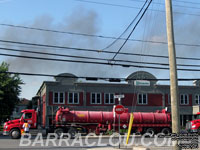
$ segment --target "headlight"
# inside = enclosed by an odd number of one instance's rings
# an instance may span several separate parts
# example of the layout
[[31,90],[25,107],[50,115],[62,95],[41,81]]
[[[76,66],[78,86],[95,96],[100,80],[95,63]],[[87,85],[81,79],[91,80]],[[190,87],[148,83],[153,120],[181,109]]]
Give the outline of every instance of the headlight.
[[197,125],[192,125],[192,128],[195,128],[196,126]]
[[5,127],[6,123],[4,123],[4,125]]
[[5,126],[5,129],[9,128],[7,127],[9,126]]

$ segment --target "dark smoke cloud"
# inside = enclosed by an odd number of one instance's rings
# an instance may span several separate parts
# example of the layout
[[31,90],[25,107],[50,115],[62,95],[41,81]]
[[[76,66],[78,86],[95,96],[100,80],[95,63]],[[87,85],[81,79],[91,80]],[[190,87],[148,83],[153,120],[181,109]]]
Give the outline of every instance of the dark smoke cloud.
[[[141,70],[148,71],[158,78],[169,78],[169,71],[137,68],[127,68],[108,66],[93,65],[72,63],[67,63],[46,61],[14,58],[9,58],[5,60],[11,64],[10,69],[12,71],[25,72],[38,73],[57,74],[66,72],[74,74],[78,76],[89,76],[112,77],[126,77],[132,73]],[[96,38],[54,33],[20,29],[12,28],[5,28],[3,36],[3,39],[8,40],[55,45],[69,46],[74,47],[99,49],[109,44],[112,40]],[[55,22],[55,19],[50,16],[46,15],[38,17],[31,23],[22,23],[22,25],[48,29],[54,29],[62,31],[68,31],[89,34],[98,34],[101,29],[101,20],[95,11],[85,9],[81,7],[76,9],[70,14],[66,14],[66,17],[60,22]],[[167,41],[166,35],[165,14],[161,13],[157,14],[152,13],[152,14],[145,17],[139,25],[131,38],[146,40]],[[198,20],[193,20],[184,25],[180,26],[180,21],[182,17],[179,15],[175,15],[175,37],[177,41],[182,42],[188,41],[196,43],[200,40],[193,37],[198,37],[199,33],[199,29]],[[130,52],[144,54],[168,55],[167,45],[150,43],[133,42],[129,41],[122,50],[122,52]],[[47,48],[29,48],[21,46],[5,45],[7,47],[26,49],[45,52],[51,52],[65,54],[70,54],[80,56],[85,56],[107,58],[112,58],[114,54],[91,53],[68,50],[59,50]],[[23,79],[26,84],[23,88],[23,96],[30,98],[35,94],[44,80],[54,80],[51,78],[27,77],[23,76]],[[145,62],[146,61],[155,62],[168,63],[168,59],[157,59],[142,57],[126,56],[118,55],[115,59],[121,59]],[[188,50],[184,47],[177,47],[177,51],[178,55],[185,56],[192,55],[192,47]],[[117,51],[123,42],[119,40],[117,43],[107,50],[113,51]],[[31,54],[17,53],[21,55],[29,55]],[[45,56],[51,58],[61,58],[59,57]],[[40,55],[31,55],[35,57]],[[126,35],[123,37],[127,37],[127,33]]]

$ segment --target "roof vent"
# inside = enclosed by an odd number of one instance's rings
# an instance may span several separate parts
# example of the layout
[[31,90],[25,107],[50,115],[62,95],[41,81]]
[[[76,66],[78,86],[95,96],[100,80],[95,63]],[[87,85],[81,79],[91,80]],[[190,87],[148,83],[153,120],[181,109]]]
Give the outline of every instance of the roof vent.
[[76,81],[77,83],[78,77],[72,74],[68,73],[62,73],[60,74],[56,76],[55,75],[55,80],[62,83],[63,84],[74,84]]

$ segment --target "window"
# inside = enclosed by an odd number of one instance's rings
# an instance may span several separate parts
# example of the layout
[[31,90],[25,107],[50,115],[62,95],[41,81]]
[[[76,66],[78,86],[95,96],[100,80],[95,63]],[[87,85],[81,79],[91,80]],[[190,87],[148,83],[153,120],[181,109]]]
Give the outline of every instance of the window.
[[91,104],[101,104],[101,93],[92,93],[91,96]]
[[147,104],[148,103],[147,100],[147,94],[138,94],[138,104]]
[[68,94],[68,104],[79,104],[79,93],[71,92]]
[[105,93],[104,98],[104,103],[107,104],[114,104],[115,103],[114,98],[114,94],[110,93]]
[[60,92],[54,92],[54,104],[64,104],[64,93]]
[[180,104],[185,105],[189,104],[189,99],[187,94],[181,94],[180,97]]
[[172,95],[168,94],[168,104],[171,105],[171,96]]
[[31,119],[32,117],[32,113],[27,113],[24,115],[24,119]]
[[195,104],[200,104],[200,95],[198,94],[196,94],[195,97]]

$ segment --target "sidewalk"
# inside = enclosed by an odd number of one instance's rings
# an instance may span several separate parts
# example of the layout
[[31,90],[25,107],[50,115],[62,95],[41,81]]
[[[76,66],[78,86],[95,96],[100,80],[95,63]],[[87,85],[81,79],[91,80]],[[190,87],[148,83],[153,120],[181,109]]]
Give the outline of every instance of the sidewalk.
[[[147,147],[149,148],[140,146],[136,147],[138,146],[130,147],[123,147],[123,145],[120,149],[117,147],[106,147],[94,148],[86,149],[89,150],[172,150],[174,149],[170,146],[166,147],[168,146],[164,147]],[[192,149],[193,150],[200,150],[200,148],[198,149]],[[191,150],[191,149],[187,149],[187,150]]]
[[140,146],[129,147],[126,147],[122,146],[121,148],[120,146],[120,149],[117,147],[105,147],[91,148],[86,150],[173,150],[172,149],[172,147],[147,147],[149,148]]

